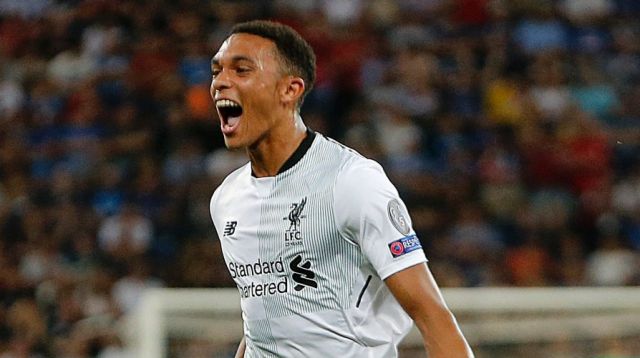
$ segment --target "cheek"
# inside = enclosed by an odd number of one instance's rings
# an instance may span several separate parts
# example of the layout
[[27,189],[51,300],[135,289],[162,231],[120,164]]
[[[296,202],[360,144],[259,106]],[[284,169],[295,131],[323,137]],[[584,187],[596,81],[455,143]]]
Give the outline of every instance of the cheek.
[[256,118],[259,120],[264,119],[265,115],[273,112],[276,108],[277,103],[275,94],[275,90],[274,86],[266,83],[257,83],[253,88],[253,95],[250,103],[252,112],[262,118]]

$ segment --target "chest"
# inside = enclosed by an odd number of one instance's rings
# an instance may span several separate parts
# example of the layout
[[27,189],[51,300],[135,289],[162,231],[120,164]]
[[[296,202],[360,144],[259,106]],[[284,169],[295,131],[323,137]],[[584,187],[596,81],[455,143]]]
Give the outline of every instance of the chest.
[[330,187],[322,187],[310,188],[306,185],[302,184],[297,186],[276,186],[267,192],[246,192],[231,199],[221,200],[215,209],[219,212],[214,214],[217,229],[228,261],[245,262],[293,260],[298,256],[309,258],[326,254],[331,251],[332,244],[339,232],[335,223],[333,205],[333,194]]

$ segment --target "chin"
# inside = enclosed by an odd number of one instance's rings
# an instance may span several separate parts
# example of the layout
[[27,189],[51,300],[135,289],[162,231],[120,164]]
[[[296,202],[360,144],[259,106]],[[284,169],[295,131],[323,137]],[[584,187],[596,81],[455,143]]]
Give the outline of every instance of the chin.
[[230,138],[225,136],[224,139],[225,145],[227,149],[232,150],[239,150],[245,148],[247,145],[243,143],[237,138]]
[[243,148],[232,141],[225,140],[225,145],[227,149],[232,150],[237,150]]

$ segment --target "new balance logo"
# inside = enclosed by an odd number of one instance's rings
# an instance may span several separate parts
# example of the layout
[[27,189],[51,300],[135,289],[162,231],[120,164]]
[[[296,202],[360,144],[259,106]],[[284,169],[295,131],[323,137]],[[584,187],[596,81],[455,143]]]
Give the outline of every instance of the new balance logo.
[[297,283],[294,287],[295,291],[299,291],[307,287],[317,288],[317,283],[314,279],[316,275],[313,271],[310,270],[311,266],[311,262],[307,260],[306,262],[302,263],[302,256],[298,255],[292,260],[290,264],[290,269],[295,272],[292,276],[293,281]]
[[225,227],[223,233],[224,236],[229,236],[234,234],[236,226],[237,226],[237,221],[228,221],[225,223]]

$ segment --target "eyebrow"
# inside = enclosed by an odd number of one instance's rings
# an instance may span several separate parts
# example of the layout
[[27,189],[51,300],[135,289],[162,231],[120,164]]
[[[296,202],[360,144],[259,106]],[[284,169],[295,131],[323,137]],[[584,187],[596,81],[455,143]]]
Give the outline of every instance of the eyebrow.
[[[247,61],[253,63],[254,63],[254,60],[246,56],[240,55],[236,55],[231,58],[231,63],[236,63],[242,61]],[[211,66],[219,66],[220,62],[218,58],[214,57],[211,60]]]

